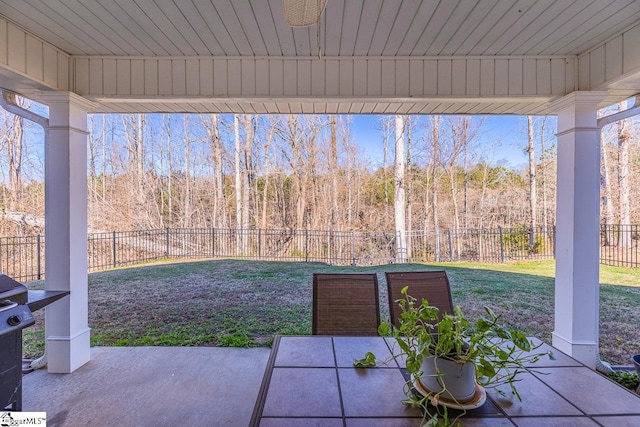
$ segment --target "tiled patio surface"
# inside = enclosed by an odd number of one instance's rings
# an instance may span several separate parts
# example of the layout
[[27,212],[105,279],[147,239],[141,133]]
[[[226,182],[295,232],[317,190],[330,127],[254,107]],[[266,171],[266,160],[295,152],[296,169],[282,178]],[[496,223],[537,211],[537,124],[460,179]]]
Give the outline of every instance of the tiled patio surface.
[[213,426],[246,427],[249,423],[269,354],[269,348],[246,349],[203,347],[96,347],[91,349],[91,361],[72,374],[49,374],[43,370],[25,375],[23,382],[23,411],[47,411],[47,427],[122,426]]

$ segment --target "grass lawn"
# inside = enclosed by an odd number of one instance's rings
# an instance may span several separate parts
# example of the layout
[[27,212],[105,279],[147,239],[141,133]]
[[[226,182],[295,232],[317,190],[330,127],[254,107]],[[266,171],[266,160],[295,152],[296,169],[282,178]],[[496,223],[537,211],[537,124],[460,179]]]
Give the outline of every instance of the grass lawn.
[[[451,281],[453,300],[473,320],[482,314],[484,305],[503,315],[503,321],[550,343],[553,326],[554,263],[550,261],[507,264],[503,265],[470,263],[396,264],[372,267],[336,267],[317,263],[226,260],[163,263],[89,274],[89,324],[92,329],[91,345],[112,346],[171,345],[198,346],[269,346],[275,334],[311,334],[311,280],[313,272],[377,272],[379,278],[382,320],[388,320],[388,306],[384,272],[429,269],[446,269]],[[601,290],[600,346],[602,358],[616,365],[629,365],[631,355],[640,353],[640,270],[601,266]],[[36,313],[37,325],[25,330],[25,357],[36,357],[43,352],[43,311]],[[33,289],[42,289],[42,281],[26,284]]]

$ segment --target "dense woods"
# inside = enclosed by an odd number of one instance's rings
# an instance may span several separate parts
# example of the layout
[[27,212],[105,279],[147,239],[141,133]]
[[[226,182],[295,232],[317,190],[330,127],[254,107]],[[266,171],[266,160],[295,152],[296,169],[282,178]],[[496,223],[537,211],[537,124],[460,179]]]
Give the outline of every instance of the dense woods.
[[[551,225],[555,220],[556,143],[552,120],[542,117],[522,119],[524,142],[520,148],[528,153],[528,165],[517,170],[493,161],[506,141],[487,141],[483,118],[467,116],[380,116],[376,121],[378,140],[365,143],[355,138],[353,116],[299,115],[172,115],[90,115],[88,123],[88,171],[89,225],[92,230],[121,230],[170,227],[263,228],[305,228],[319,230],[422,230],[529,225]],[[29,128],[36,127],[4,111],[0,116],[0,167],[2,175],[0,198],[4,214],[0,235],[31,234],[41,230],[44,205],[42,174],[42,135]],[[637,196],[640,162],[635,121],[629,120],[604,128],[602,150],[602,223],[635,223],[640,219],[640,202]]]

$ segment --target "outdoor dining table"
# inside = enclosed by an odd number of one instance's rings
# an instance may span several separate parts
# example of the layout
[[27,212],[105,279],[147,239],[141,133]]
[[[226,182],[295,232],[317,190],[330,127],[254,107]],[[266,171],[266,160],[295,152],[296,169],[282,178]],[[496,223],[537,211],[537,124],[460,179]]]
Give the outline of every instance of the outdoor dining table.
[[[423,418],[421,410],[402,404],[406,372],[400,358],[372,368],[355,368],[352,363],[371,350],[380,362],[388,359],[395,344],[392,339],[380,337],[276,336],[255,405],[250,426],[263,427],[324,426],[339,427],[381,426],[385,427],[420,426]],[[552,350],[554,358],[545,357],[528,367],[516,385],[522,399],[504,397],[495,390],[487,388],[485,404],[467,411],[459,421],[462,426],[569,426],[573,427],[592,426],[623,427],[640,426],[640,397],[549,345],[533,339],[542,346],[536,351]],[[456,410],[449,410],[450,415],[457,414]]]

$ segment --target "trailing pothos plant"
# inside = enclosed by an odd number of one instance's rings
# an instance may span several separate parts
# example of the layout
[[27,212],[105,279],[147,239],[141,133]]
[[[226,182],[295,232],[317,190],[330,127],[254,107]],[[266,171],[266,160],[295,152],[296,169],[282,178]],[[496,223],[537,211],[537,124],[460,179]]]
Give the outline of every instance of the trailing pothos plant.
[[[437,307],[430,306],[427,300],[418,301],[408,294],[408,287],[402,289],[403,298],[397,301],[401,309],[399,328],[387,322],[381,324],[378,331],[379,335],[393,337],[400,351],[394,347],[391,357],[404,359],[410,378],[404,386],[405,398],[403,402],[423,409],[425,426],[452,426],[465,411],[453,419],[449,418],[446,406],[434,406],[428,405],[432,396],[425,396],[413,392],[415,382],[423,376],[422,365],[425,357],[433,356],[463,364],[469,362],[475,364],[476,383],[485,388],[490,388],[508,384],[512,396],[522,399],[514,384],[518,381],[518,375],[525,372],[525,365],[534,363],[544,356],[554,358],[550,352],[536,352],[540,345],[536,345],[521,332],[513,328],[499,325],[500,316],[496,314],[485,306],[485,316],[472,323],[468,321],[459,307],[455,307],[453,314],[445,314],[441,316]],[[372,367],[377,365],[375,355],[369,352],[363,358],[353,362],[356,367]],[[501,389],[496,389],[499,394],[506,396],[506,392]],[[446,392],[446,387],[438,395]]]

